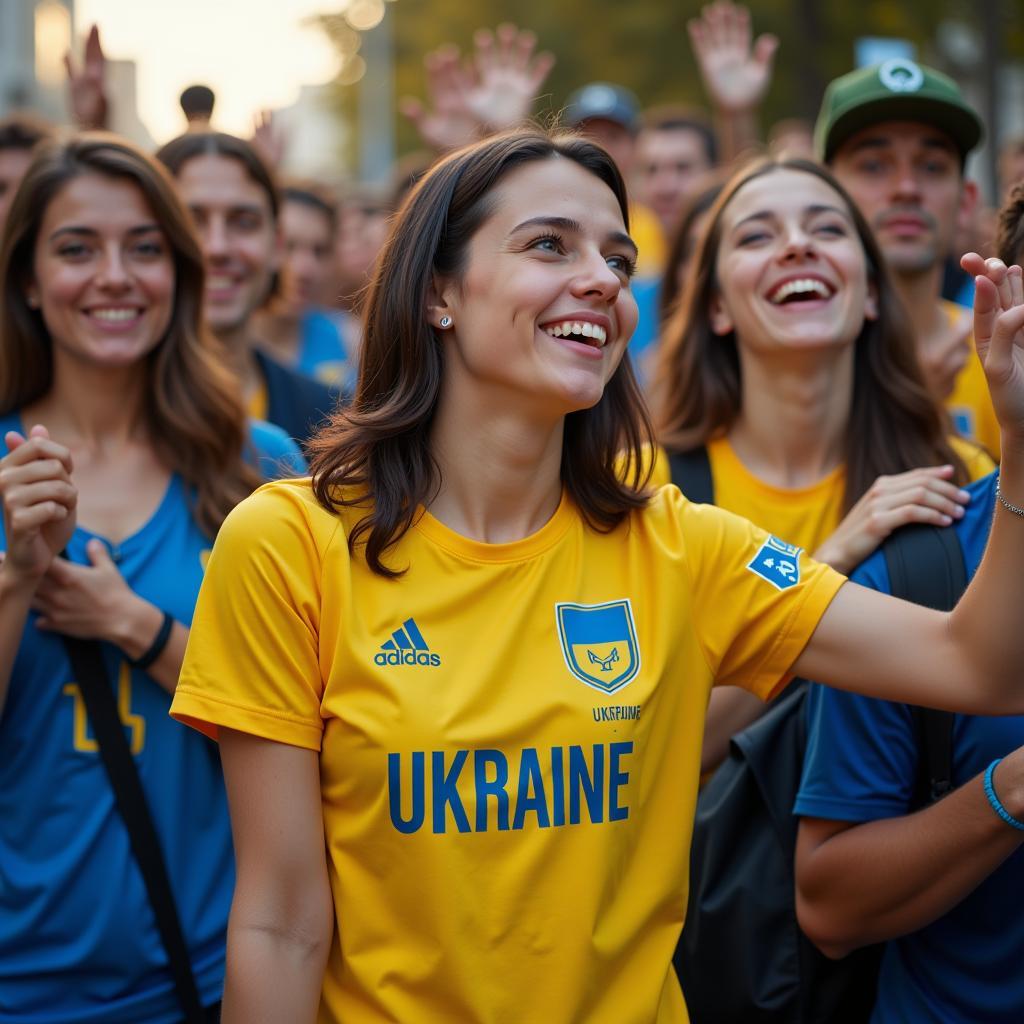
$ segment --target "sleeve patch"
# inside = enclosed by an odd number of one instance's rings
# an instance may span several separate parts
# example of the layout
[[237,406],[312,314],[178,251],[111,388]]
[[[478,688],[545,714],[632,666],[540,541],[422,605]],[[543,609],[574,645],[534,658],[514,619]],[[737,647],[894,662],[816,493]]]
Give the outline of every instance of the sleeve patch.
[[747,569],[768,582],[781,591],[796,585],[800,582],[800,565],[799,556],[802,549],[787,543],[773,536],[769,537],[748,565]]

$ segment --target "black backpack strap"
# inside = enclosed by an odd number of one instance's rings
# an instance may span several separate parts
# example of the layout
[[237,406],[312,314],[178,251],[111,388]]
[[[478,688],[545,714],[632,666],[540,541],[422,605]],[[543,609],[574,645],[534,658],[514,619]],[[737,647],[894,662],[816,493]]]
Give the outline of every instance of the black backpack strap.
[[[883,547],[893,595],[936,610],[949,611],[954,607],[967,585],[967,576],[961,547],[953,529],[917,524],[898,529],[885,542]],[[920,753],[918,775],[915,785],[914,806],[921,807],[938,800],[952,789],[953,729],[955,717],[953,713],[911,706],[917,731]]]
[[97,641],[62,636],[98,747],[101,759],[111,784],[118,809],[126,825],[133,853],[139,867],[156,920],[186,1024],[199,1024],[207,1020],[196,986],[161,847],[135,762],[132,756],[104,665],[100,647]]
[[689,451],[668,453],[670,468],[671,480],[691,502],[705,504],[714,504],[714,489],[710,461],[706,447],[702,445]]

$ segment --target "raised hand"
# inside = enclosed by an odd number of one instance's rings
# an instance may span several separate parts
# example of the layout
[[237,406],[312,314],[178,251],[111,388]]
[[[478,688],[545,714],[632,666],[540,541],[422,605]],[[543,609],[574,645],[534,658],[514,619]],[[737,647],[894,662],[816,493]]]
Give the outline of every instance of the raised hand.
[[1008,267],[998,258],[984,259],[976,253],[967,253],[961,260],[962,269],[975,276],[974,325],[975,343],[984,368],[995,411],[1004,434],[1015,438],[1018,449],[1024,445],[1024,279],[1021,267],[1016,265]]
[[692,47],[709,97],[716,108],[727,113],[749,112],[758,106],[770,85],[773,60],[779,44],[777,37],[765,33],[753,42],[749,9],[725,0],[716,0],[702,9],[700,17],[689,21],[687,25]]
[[910,523],[925,523],[944,527],[963,517],[963,506],[969,501],[969,494],[951,482],[953,467],[948,465],[918,469],[890,476],[880,476],[844,518],[836,530],[813,555],[816,559],[827,563],[840,572],[848,573],[869,555],[897,528]]
[[252,140],[252,144],[266,164],[273,170],[278,168],[282,162],[287,148],[287,137],[279,122],[275,122],[273,110],[263,109],[254,118]]
[[108,103],[105,85],[106,59],[101,46],[98,26],[94,24],[90,29],[86,42],[83,65],[79,70],[70,51],[65,55],[64,61],[68,79],[69,106],[72,119],[77,128],[85,130],[107,128]]
[[72,463],[69,449],[52,441],[43,426],[33,426],[27,439],[13,430],[4,437],[10,452],[0,461],[0,500],[2,504],[6,542],[6,553],[2,566],[2,572],[24,581],[38,582],[48,570],[56,557],[65,547],[74,531],[76,518],[77,492],[71,480]]
[[554,56],[546,52],[535,54],[537,39],[533,32],[506,23],[499,26],[495,35],[485,29],[478,30],[474,36],[475,51],[466,99],[468,108],[480,125],[492,131],[498,131],[518,125],[529,116],[540,89],[554,65]]
[[400,110],[414,124],[425,143],[437,150],[445,151],[468,143],[488,133],[514,126],[528,117],[539,90],[554,64],[554,57],[547,53],[535,54],[536,37],[532,32],[518,30],[514,25],[502,24],[495,34],[483,28],[474,35],[474,55],[464,63],[457,47],[449,43],[427,55],[424,61],[430,105],[429,109],[417,99],[406,97],[400,103]]
[[928,387],[934,397],[941,402],[945,401],[953,391],[956,380],[971,354],[972,317],[965,309],[957,320],[947,326],[944,334],[937,344],[929,345],[925,351],[919,351],[919,357]]

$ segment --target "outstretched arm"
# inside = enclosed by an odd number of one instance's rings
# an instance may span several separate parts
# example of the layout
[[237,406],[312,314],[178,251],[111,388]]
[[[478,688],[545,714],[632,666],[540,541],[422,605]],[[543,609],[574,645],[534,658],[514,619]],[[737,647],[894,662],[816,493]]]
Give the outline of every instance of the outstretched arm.
[[[1019,670],[1024,661],[1024,630],[1020,629],[1019,610],[1024,602],[1024,516],[998,505],[986,554],[972,584],[951,614],[936,612],[848,584],[838,593],[793,669],[798,674],[870,696],[974,714],[1024,713],[1024,689]],[[1024,508],[1024,287],[1019,266],[1008,269],[998,260],[983,261],[973,254],[963,259],[965,268],[976,273],[975,337],[1002,430],[1001,492],[1009,504]]]

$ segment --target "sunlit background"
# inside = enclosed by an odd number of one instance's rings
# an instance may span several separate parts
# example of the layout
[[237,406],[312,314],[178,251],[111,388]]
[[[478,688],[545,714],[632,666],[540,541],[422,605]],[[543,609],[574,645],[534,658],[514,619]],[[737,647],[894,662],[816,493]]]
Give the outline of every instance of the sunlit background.
[[[248,136],[258,110],[273,109],[289,135],[288,169],[309,175],[370,179],[385,173],[395,157],[420,145],[413,131],[396,113],[396,97],[424,93],[422,58],[428,50],[450,40],[467,50],[474,29],[509,19],[537,31],[541,46],[555,53],[558,60],[536,109],[543,118],[558,110],[573,89],[592,79],[610,80],[633,88],[645,105],[672,101],[701,105],[705,99],[689,50],[685,21],[698,13],[703,0],[461,0],[0,0],[0,114],[23,106],[58,120],[65,118],[63,55],[74,37],[77,52],[90,24],[99,23],[107,57],[112,127],[145,146],[162,143],[184,128],[178,95],[190,83],[208,84],[216,92],[215,127]],[[748,0],[756,31],[775,33],[782,42],[772,87],[763,107],[762,128],[788,116],[813,120],[825,82],[860,62],[898,52],[931,63],[956,77],[989,126],[989,143],[971,161],[984,186],[992,177],[991,140],[1024,132],[1024,0],[870,0],[855,4],[824,4],[817,0]]]

